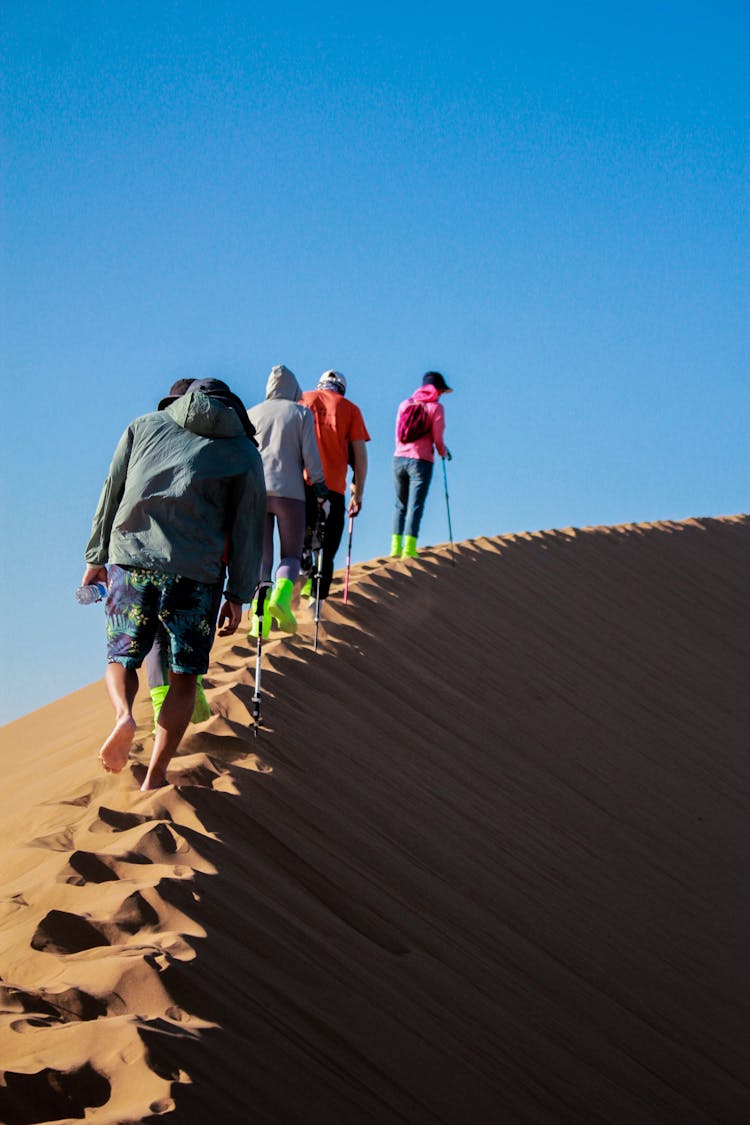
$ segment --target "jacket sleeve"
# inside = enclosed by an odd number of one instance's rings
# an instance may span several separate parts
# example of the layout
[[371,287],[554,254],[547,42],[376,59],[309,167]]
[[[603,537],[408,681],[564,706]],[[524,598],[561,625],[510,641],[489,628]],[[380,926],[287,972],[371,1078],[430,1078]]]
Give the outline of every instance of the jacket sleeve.
[[311,411],[305,407],[303,412],[302,423],[302,455],[303,465],[311,484],[319,483],[324,481],[324,473],[317,442],[314,417]]
[[230,504],[230,522],[228,530],[228,570],[225,594],[227,600],[239,604],[251,602],[259,580],[267,503],[266,490],[261,456],[254,446],[251,466],[246,473],[234,479]]
[[445,426],[445,415],[443,405],[436,402],[432,420],[432,440],[440,456],[444,457],[446,453],[446,449],[443,438]]
[[86,563],[96,566],[104,566],[108,563],[110,537],[115,516],[124,492],[134,437],[132,424],[123,434],[116,448],[107,477],[104,483],[93,520],[90,538],[84,556]]

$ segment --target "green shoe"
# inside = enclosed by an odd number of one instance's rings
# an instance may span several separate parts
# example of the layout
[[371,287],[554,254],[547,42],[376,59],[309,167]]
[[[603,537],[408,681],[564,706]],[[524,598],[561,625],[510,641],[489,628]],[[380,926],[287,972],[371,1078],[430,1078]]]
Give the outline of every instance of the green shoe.
[[154,727],[151,733],[155,733],[158,720],[163,703],[169,689],[169,684],[154,687],[150,689],[154,718]]
[[391,544],[390,557],[395,558],[401,558],[403,551],[403,540],[401,535],[393,534],[392,537]]
[[403,557],[407,557],[411,558],[416,557],[418,553],[417,548],[417,538],[414,536],[405,536],[404,540]]
[[291,579],[277,579],[270,597],[269,608],[270,615],[274,618],[282,631],[292,634],[297,632],[297,623],[291,609],[291,601],[294,585]]
[[262,638],[267,638],[270,632],[271,622],[271,616],[269,610],[269,599],[267,593],[263,603],[262,623],[257,614],[257,597],[252,600],[251,607],[251,626],[247,637],[257,639],[260,631],[262,631]]
[[300,590],[300,598],[308,598],[312,597],[312,577],[308,577],[304,583]]
[[205,722],[211,717],[211,711],[202,684],[202,675],[197,676],[195,704],[191,718],[191,722],[194,724]]

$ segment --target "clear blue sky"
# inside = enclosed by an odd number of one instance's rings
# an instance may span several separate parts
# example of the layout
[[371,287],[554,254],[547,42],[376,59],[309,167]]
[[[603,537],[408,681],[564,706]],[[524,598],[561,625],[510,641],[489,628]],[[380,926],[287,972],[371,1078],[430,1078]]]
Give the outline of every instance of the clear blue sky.
[[[104,668],[101,609],[73,603],[91,518],[116,440],[130,419],[150,409],[177,377],[214,375],[226,379],[250,405],[262,398],[270,366],[286,362],[307,389],[328,366],[343,371],[372,433],[365,506],[354,535],[355,560],[385,554],[390,536],[392,431],[395,408],[429,367],[442,370],[457,391],[447,400],[450,492],[455,539],[529,529],[735,513],[747,509],[750,466],[747,137],[750,9],[745,0],[706,3],[383,5],[85,2],[6,4],[2,32],[3,631],[2,722],[99,678]],[[425,544],[448,539],[442,478],[436,477],[422,530]]]

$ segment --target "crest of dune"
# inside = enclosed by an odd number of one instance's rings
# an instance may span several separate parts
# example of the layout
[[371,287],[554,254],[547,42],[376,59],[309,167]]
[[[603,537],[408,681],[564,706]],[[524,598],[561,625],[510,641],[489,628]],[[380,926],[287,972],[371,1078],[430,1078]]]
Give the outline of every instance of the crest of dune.
[[296,637],[272,636],[263,653],[262,728],[251,730],[256,645],[242,633],[216,643],[206,685],[213,718],[189,731],[163,791],[138,791],[152,742],[150,706],[144,686],[137,706],[138,736],[130,767],[114,778],[99,771],[96,753],[113,720],[102,683],[93,684],[4,728],[0,812],[0,1121],[8,1125],[85,1120],[101,1125],[162,1119],[181,1125],[251,1122],[255,1125],[513,1125],[605,1122],[691,1125],[747,1121],[750,1074],[747,1045],[750,663],[750,516],[488,537],[425,550],[416,560],[376,560],[353,568],[347,606],[339,574],[325,609],[317,655],[311,651],[312,621],[301,606]]

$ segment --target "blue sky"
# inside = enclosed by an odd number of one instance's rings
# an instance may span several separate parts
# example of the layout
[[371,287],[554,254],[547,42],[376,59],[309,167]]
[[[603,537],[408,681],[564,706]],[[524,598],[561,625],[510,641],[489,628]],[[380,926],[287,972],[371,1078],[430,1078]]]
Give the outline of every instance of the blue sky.
[[[451,509],[455,539],[529,529],[728,514],[748,509],[750,466],[747,137],[750,10],[745,2],[510,5],[263,5],[240,3],[30,3],[6,5],[2,35],[2,183],[3,549],[3,687],[0,720],[7,721],[97,678],[103,673],[101,610],[73,603],[93,510],[116,441],[130,419],[150,409],[178,376],[224,377],[249,405],[262,399],[269,367],[283,361],[309,389],[328,366],[344,371],[372,434],[370,475],[353,546],[357,561],[384,554],[390,535],[392,433],[395,408],[429,367],[442,370],[457,391],[447,401]],[[436,477],[421,534],[424,544],[448,539],[442,478]]]

